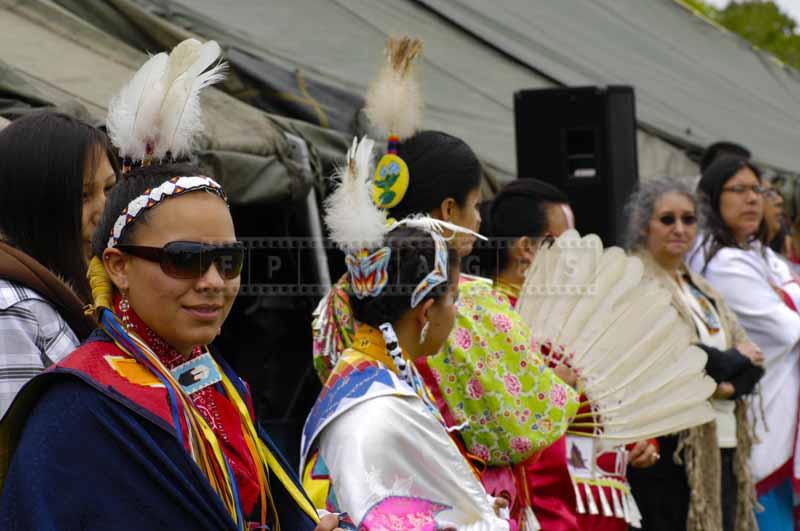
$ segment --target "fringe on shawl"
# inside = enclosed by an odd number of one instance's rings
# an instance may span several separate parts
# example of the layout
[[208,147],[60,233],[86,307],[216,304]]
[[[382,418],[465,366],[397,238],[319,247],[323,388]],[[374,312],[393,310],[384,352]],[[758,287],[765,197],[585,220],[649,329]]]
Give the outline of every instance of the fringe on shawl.
[[[684,464],[690,491],[690,502],[687,523],[687,531],[722,531],[721,482],[721,459],[716,437],[716,423],[712,422],[681,432],[673,459],[679,464]],[[760,509],[748,462],[748,458],[755,440],[753,425],[748,413],[748,406],[745,400],[741,399],[736,401],[737,445],[734,461],[734,471],[737,487],[736,531],[751,531],[757,528],[754,511]]]

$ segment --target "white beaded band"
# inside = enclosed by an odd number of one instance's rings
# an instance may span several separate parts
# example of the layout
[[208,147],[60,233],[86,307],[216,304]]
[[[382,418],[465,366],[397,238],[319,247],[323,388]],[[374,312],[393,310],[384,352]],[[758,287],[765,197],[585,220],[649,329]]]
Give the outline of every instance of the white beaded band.
[[141,195],[131,201],[116,220],[107,243],[107,247],[115,247],[125,228],[130,223],[143,212],[155,206],[166,198],[197,190],[206,190],[216,194],[227,201],[224,191],[218,183],[209,177],[203,176],[176,176],[158,186],[147,190]]

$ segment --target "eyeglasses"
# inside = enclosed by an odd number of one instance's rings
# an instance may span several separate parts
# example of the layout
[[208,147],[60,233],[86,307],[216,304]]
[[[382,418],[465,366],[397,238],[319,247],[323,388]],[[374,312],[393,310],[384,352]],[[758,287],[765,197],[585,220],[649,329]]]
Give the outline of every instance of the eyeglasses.
[[772,188],[765,188],[764,191],[763,195],[767,198],[774,201],[780,198],[780,195],[778,191]]
[[556,240],[555,236],[547,232],[541,239],[539,243],[539,248],[548,249],[552,247]]
[[[666,226],[670,226],[674,225],[677,221],[677,217],[672,214],[665,214],[658,218],[659,222]],[[690,226],[694,226],[697,222],[697,216],[690,214],[686,214],[682,216],[681,215],[680,219],[683,225]]]
[[208,270],[213,263],[221,276],[225,279],[230,280],[239,276],[243,267],[244,255],[244,245],[240,242],[235,242],[218,245],[186,241],[176,241],[165,244],[163,248],[134,245],[117,245],[116,248],[125,253],[153,262],[159,263],[162,271],[169,276],[178,279],[196,279],[202,277]]
[[736,186],[724,187],[721,189],[724,191],[728,191],[739,195],[743,195],[749,191],[751,191],[757,195],[767,195],[767,189],[759,185],[734,185]]

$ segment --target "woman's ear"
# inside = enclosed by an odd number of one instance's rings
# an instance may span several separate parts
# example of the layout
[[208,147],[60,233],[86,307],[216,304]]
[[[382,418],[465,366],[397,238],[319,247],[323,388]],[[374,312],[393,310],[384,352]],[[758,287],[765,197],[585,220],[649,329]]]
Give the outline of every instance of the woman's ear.
[[448,222],[452,222],[454,218],[457,214],[457,210],[458,206],[454,198],[448,197],[442,201],[438,209],[440,214],[440,218],[444,221]]
[[538,248],[538,244],[535,239],[527,236],[523,236],[516,241],[513,247],[516,251],[519,259],[528,265],[532,263]]
[[123,253],[116,249],[112,248],[106,248],[103,253],[103,263],[109,277],[115,286],[120,291],[128,290],[129,284],[127,268],[128,262]]
[[429,298],[422,303],[418,308],[417,317],[417,322],[421,329],[424,325],[431,320],[430,310],[434,304],[433,298]]

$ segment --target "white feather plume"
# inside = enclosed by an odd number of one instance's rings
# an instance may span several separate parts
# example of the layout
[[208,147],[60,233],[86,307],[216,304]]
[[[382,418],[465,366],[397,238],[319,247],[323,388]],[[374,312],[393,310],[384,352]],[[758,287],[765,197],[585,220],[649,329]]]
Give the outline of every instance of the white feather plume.
[[675,432],[708,422],[715,417],[708,400],[717,386],[704,372],[706,353],[691,345],[691,332],[671,305],[671,294],[653,281],[644,281],[642,262],[617,248],[603,249],[599,238],[591,234],[583,238],[575,231],[567,231],[551,247],[538,250],[520,294],[518,309],[539,344],[551,343],[551,361],[559,362],[561,355],[576,372],[582,389],[592,406],[591,412],[578,415],[570,425],[571,433],[595,436],[606,447],[632,442]]
[[371,181],[371,161],[374,141],[366,136],[359,141],[355,137],[346,158],[346,163],[337,173],[336,178],[339,183],[337,188],[325,201],[325,211],[324,220],[330,231],[331,238],[345,252],[354,252],[363,248],[374,249],[381,246],[388,231],[386,213],[375,205],[372,198]]
[[372,124],[387,136],[391,134],[398,136],[401,140],[413,136],[421,122],[423,104],[414,66],[414,59],[422,52],[422,44],[420,40],[407,37],[395,38],[389,37],[386,46],[386,62],[368,88],[365,111]]
[[165,77],[165,83],[167,87],[171,87],[174,82],[195,63],[198,58],[200,49],[203,46],[201,42],[193,38],[189,38],[181,42],[173,48],[170,54],[170,60]]
[[150,58],[111,101],[107,117],[107,125],[112,143],[119,149],[122,156],[140,161],[149,157],[162,158],[170,151],[176,157],[187,154],[191,149],[193,138],[203,130],[201,109],[199,103],[199,94],[202,89],[224,78],[225,65],[220,63],[206,72],[219,58],[222,50],[214,40],[203,44],[194,39],[187,39],[176,46],[169,55],[160,53]]
[[437,219],[427,215],[419,214],[417,215],[411,215],[401,220],[395,222],[390,226],[389,231],[393,230],[402,226],[419,229],[431,233],[436,233],[450,239],[457,233],[467,234],[486,241],[486,237],[474,231],[449,222]]
[[145,157],[147,139],[141,133],[137,135],[137,130],[150,130],[155,121],[152,109],[157,101],[159,108],[163,97],[163,78],[167,69],[169,56],[165,53],[160,53],[149,58],[147,62],[139,69],[131,80],[112,99],[109,105],[106,123],[111,141],[119,149],[121,156],[139,160]]
[[218,61],[221,53],[220,46],[214,41],[210,41],[198,47],[188,47],[185,54],[177,55],[178,66],[169,69],[167,79],[177,75],[167,91],[161,108],[159,141],[154,153],[154,157],[161,158],[169,152],[176,158],[190,153],[194,139],[203,131],[202,111],[199,98],[202,89],[224,80],[227,64],[220,62],[207,71],[214,62]]

